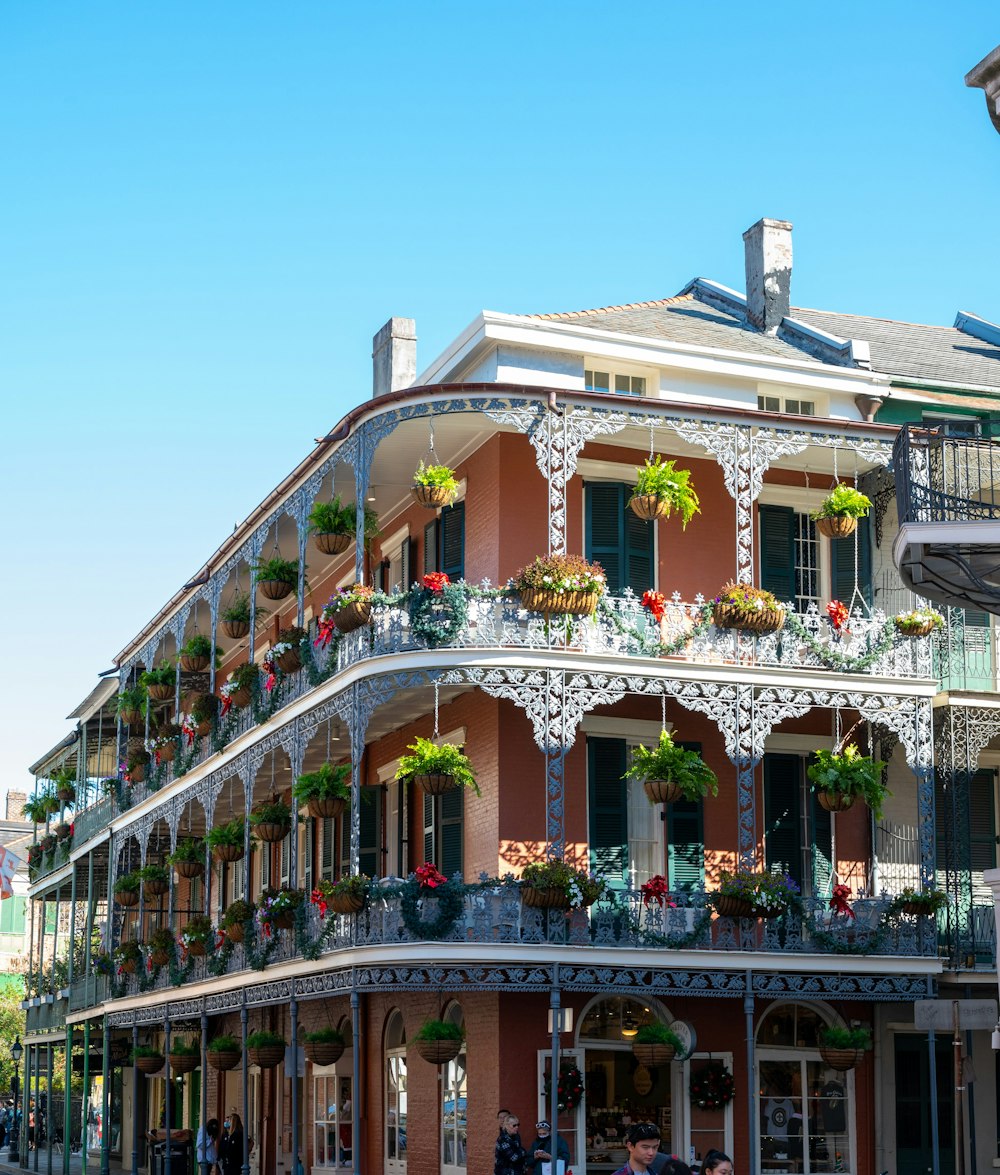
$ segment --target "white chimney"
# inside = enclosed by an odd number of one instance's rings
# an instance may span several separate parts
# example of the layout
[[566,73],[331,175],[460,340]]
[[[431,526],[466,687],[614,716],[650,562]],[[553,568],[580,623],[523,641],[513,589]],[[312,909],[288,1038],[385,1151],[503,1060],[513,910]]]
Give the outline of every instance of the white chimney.
[[393,317],[373,336],[373,398],[411,386],[416,378],[416,343],[415,320],[409,318]]
[[792,266],[792,223],[787,221],[762,218],[744,232],[747,309],[747,315],[750,322],[756,329],[772,334],[776,332],[783,318],[788,315],[790,306],[790,285]]

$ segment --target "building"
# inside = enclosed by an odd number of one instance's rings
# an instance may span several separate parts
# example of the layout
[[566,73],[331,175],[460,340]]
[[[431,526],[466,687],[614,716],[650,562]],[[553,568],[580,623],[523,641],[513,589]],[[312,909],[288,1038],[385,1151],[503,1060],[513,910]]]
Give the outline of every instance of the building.
[[[419,377],[414,322],[394,317],[375,337],[373,399],[355,406],[116,658],[118,679],[104,679],[76,712],[77,736],[39,772],[39,785],[75,778],[75,827],[35,867],[33,956],[45,979],[29,1002],[29,1082],[54,1062],[83,1069],[89,1143],[136,1171],[148,1161],[147,1129],[190,1129],[237,1106],[255,1143],[248,1167],[268,1174],[347,1163],[363,1173],[477,1175],[490,1169],[500,1106],[529,1125],[557,1109],[546,1075],[564,1075],[559,1123],[578,1173],[620,1166],[623,1118],[654,1117],[672,1151],[697,1156],[718,1145],[751,1173],[924,1171],[930,1164],[928,1039],[914,1030],[914,1002],[952,991],[963,999],[995,979],[995,948],[978,854],[995,855],[996,799],[986,744],[963,720],[996,704],[993,630],[955,609],[934,638],[901,636],[891,616],[914,605],[890,558],[896,529],[890,465],[902,422],[944,413],[988,419],[1000,358],[969,315],[933,346],[950,349],[956,379],[934,391],[907,368],[914,343],[893,324],[790,308],[791,225],[764,219],[745,233],[747,296],[701,278],[663,300],[566,314],[480,314]],[[608,593],[592,618],[561,617],[494,588],[546,553],[582,554],[605,568]],[[718,796],[658,805],[624,777],[632,747],[653,744],[666,727],[718,774]],[[878,822],[864,805],[830,813],[808,786],[809,756],[850,740],[886,763],[890,794]],[[702,508],[685,530],[676,517],[647,522],[627,507],[637,470],[654,453],[690,471]],[[539,909],[516,876],[545,859],[598,870],[611,891],[589,908]],[[396,774],[416,736],[465,748],[480,790],[422,791]],[[340,815],[271,812],[265,838],[249,828],[263,804],[288,803],[294,780],[327,764],[349,764],[350,802]],[[721,873],[739,868],[792,878],[799,893],[776,919],[718,913]],[[729,580],[770,590],[792,606],[773,632],[732,631],[710,603]],[[876,508],[851,537],[827,538],[811,517],[836,482],[868,488]],[[365,509],[355,509],[355,537],[318,551],[309,511],[335,495],[378,513],[379,534],[365,541]],[[974,1039],[976,1155],[992,1160],[997,1112],[988,1040]],[[869,1027],[876,1046],[847,1071],[831,1067],[818,1047],[825,1027]],[[357,873],[377,879],[359,913],[323,912],[308,896],[323,883]],[[323,613],[328,597],[358,581],[379,589],[367,622],[333,631]],[[418,1057],[414,1037],[428,1018],[464,1027],[461,1052],[440,1067]],[[428,509],[410,491],[420,461],[453,469],[459,486],[450,505]],[[651,1020],[674,1025],[686,1046],[672,1063],[636,1056],[631,1040]],[[232,906],[282,884],[303,894],[297,913],[244,919]],[[909,912],[899,893],[939,883],[954,899],[939,920]],[[259,666],[226,708],[206,701],[241,663]],[[337,1028],[346,1048],[326,1065],[305,1034]],[[411,875],[426,864],[466,879],[435,890]],[[948,1168],[948,1083],[939,1086],[941,1170]],[[232,825],[225,856],[184,846]],[[690,1087],[723,1089],[730,1073],[736,1095],[699,1107]],[[103,952],[141,941],[134,972]],[[420,577],[438,572],[475,587],[436,591]],[[243,1046],[261,1031],[284,1042],[273,1055]],[[227,1070],[208,1046],[222,1034],[235,1038]],[[849,607],[849,632],[826,617],[833,598]],[[141,696],[136,683],[165,662],[175,664]],[[152,1069],[179,1037],[193,1052]],[[195,859],[183,872],[165,867],[177,849]],[[965,377],[974,356],[987,379]]]
[[984,91],[989,114],[995,128],[1000,132],[1000,46],[997,46],[965,76],[966,85],[973,88],[979,88]]

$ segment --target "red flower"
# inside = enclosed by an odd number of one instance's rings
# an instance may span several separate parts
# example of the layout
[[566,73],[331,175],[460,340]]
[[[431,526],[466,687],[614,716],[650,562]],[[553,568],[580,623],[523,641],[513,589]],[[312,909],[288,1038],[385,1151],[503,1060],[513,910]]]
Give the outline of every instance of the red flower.
[[447,883],[447,879],[432,863],[424,863],[415,870],[416,877],[420,885],[432,889]]
[[264,683],[264,687],[267,692],[271,692],[276,684],[275,662],[269,658],[264,658],[262,662],[262,668],[266,675]]
[[650,611],[655,621],[660,622],[664,615],[665,606],[666,600],[664,595],[656,591],[648,590],[644,592],[641,603],[643,607]]
[[848,899],[852,892],[850,888],[843,884],[838,884],[833,887],[832,894],[829,905],[830,909],[837,915],[843,915],[851,918],[855,918],[855,913],[848,903]]
[[318,907],[321,918],[325,918],[328,906],[324,898],[322,891],[318,889],[314,889],[311,893],[310,898],[311,902]]
[[660,907],[676,908],[676,904],[669,896],[669,888],[666,878],[662,875],[655,875],[647,882],[642,885],[640,892],[643,903],[647,908],[654,900]]
[[850,617],[849,609],[840,600],[831,600],[828,604],[826,610],[833,628],[836,633],[849,633],[850,630],[848,626]]
[[447,574],[442,572],[434,572],[423,575],[422,584],[424,588],[435,593],[439,593],[443,592],[444,587],[449,586],[450,580]]

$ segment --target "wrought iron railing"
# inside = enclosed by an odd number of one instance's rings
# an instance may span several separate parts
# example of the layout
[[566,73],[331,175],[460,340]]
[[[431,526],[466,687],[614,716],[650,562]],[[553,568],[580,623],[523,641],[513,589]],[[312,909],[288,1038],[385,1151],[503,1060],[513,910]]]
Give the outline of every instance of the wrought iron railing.
[[108,826],[114,814],[114,806],[111,796],[104,796],[94,804],[76,816],[74,822],[74,838],[79,843],[94,836]]
[[26,1032],[36,1032],[47,1031],[64,1027],[67,1008],[67,1003],[65,999],[56,998],[26,1009]]
[[904,425],[899,431],[894,446],[893,463],[895,472],[897,504],[900,523],[972,521],[1000,519],[1000,443],[985,437],[947,436],[935,430],[913,425]]

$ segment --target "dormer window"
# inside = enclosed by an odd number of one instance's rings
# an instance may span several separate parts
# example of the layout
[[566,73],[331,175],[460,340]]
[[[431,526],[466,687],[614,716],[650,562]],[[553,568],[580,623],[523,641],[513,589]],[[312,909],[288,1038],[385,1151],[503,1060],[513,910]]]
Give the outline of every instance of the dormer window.
[[647,382],[646,377],[621,371],[600,370],[587,368],[585,372],[585,391],[611,393],[622,395],[639,396],[646,395]]
[[815,401],[769,395],[757,395],[757,406],[759,410],[775,413],[782,413],[811,416],[815,414]]

